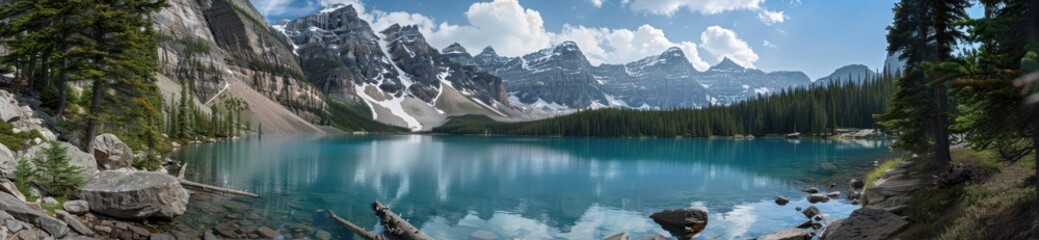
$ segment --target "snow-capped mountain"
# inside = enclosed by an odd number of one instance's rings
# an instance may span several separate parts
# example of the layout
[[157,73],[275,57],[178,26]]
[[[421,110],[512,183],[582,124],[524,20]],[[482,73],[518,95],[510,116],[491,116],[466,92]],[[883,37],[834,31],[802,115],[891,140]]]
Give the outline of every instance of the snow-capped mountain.
[[[607,100],[600,84],[591,73],[593,68],[578,47],[573,41],[564,43],[516,58],[510,58],[502,65],[496,68],[492,65],[487,65],[480,67],[505,80],[505,86],[509,93],[510,99],[525,105],[559,105],[574,108],[587,108],[595,104],[606,104]],[[477,59],[485,57],[493,62],[500,61],[492,52],[486,55],[482,54]],[[477,62],[486,62],[481,59]]]
[[371,107],[375,120],[417,130],[429,129],[443,123],[447,117],[474,114],[486,115],[498,119],[511,119],[520,115],[510,108],[501,79],[473,67],[467,68],[450,60],[452,56],[463,53],[465,49],[451,49],[452,55],[443,55],[429,44],[415,26],[392,25],[377,34],[365,20],[359,18],[357,11],[350,5],[335,4],[328,7],[313,15],[279,23],[273,26],[290,40],[308,78],[330,96],[341,100],[364,103]]

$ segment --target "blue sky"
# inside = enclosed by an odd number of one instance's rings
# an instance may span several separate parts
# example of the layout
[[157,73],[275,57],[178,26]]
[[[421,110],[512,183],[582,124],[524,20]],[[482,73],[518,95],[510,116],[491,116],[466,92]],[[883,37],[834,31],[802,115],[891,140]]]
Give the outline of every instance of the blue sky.
[[567,41],[576,41],[593,63],[623,63],[658,54],[670,47],[681,47],[697,69],[704,70],[724,57],[733,58],[737,63],[767,71],[786,70],[803,70],[813,79],[825,76],[837,68],[849,64],[864,64],[874,69],[882,67],[886,54],[885,27],[891,23],[894,0],[605,0],[485,0],[481,1],[377,0],[250,0],[270,22],[313,14],[327,5],[338,3],[352,4],[362,9],[362,17],[372,22],[377,31],[394,23],[417,24],[434,47],[441,48],[457,41],[474,54],[490,44],[502,55],[516,56]]

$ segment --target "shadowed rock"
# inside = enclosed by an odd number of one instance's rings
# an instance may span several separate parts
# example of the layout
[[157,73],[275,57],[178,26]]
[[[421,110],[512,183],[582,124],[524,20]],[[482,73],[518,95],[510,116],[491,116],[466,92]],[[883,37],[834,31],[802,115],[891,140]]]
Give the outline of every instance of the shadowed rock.
[[708,215],[706,211],[700,209],[690,208],[684,209],[670,209],[654,213],[650,217],[664,229],[668,231],[677,238],[682,239],[688,239],[693,237],[704,230],[708,222]]
[[118,218],[131,219],[145,219],[150,218],[171,219],[185,212],[189,197],[187,192],[176,178],[167,174],[152,172],[126,172],[104,171],[97,174],[87,182],[84,186],[80,188],[79,197],[89,203],[90,211]]

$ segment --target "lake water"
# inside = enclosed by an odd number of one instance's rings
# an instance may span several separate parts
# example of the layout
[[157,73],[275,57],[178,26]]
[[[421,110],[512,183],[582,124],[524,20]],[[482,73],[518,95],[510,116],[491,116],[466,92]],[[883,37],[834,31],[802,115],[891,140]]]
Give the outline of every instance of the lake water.
[[[490,231],[503,239],[600,239],[621,232],[628,232],[634,239],[667,233],[647,216],[662,209],[697,207],[709,210],[709,225],[697,239],[744,239],[794,227],[807,219],[793,208],[810,206],[799,189],[809,185],[822,188],[835,181],[845,193],[847,180],[869,169],[873,161],[895,156],[887,150],[891,141],[871,140],[840,141],[807,139],[797,140],[759,138],[754,140],[690,139],[542,138],[408,135],[396,136],[340,136],[313,137],[263,136],[228,142],[188,146],[177,152],[174,157],[190,164],[186,178],[199,182],[259,193],[260,198],[239,198],[201,194],[193,195],[189,211],[165,228],[185,231],[211,228],[216,224],[233,222],[247,231],[263,225],[280,230],[288,238],[302,236],[316,238],[321,234],[336,239],[352,239],[352,233],[333,223],[323,209],[331,209],[341,216],[371,230],[379,229],[369,203],[379,200],[437,239],[465,239],[478,230]],[[859,207],[842,198],[815,205],[832,219],[846,216]],[[791,203],[781,207],[772,202],[778,194],[791,198]],[[822,169],[823,163],[832,163],[836,171]]]

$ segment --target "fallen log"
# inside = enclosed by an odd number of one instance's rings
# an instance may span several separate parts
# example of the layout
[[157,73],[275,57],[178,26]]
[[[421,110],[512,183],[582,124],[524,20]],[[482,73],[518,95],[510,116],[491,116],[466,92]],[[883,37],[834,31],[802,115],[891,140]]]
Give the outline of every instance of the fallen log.
[[329,213],[331,218],[339,223],[345,227],[351,230],[363,238],[369,240],[382,240],[381,236],[376,235],[367,231],[361,227],[358,226],[344,219],[339,217],[331,210],[327,210]]
[[258,194],[251,193],[244,191],[232,189],[218,187],[210,185],[203,184],[181,179],[180,181],[181,185],[187,188],[191,188],[209,192],[220,193],[226,193],[239,195],[253,197],[258,197]]
[[185,163],[180,169],[178,175],[178,179],[179,179],[183,180],[185,175],[186,170],[188,166],[188,163]]
[[337,216],[330,210],[330,217],[345,227],[353,231],[365,239],[374,240],[396,239],[411,240],[433,240],[433,238],[427,235],[390,210],[388,207],[378,202],[373,202],[372,208],[378,218],[380,223],[383,227],[384,231],[378,235],[368,232],[362,228],[348,221]]
[[430,240],[434,239],[427,235],[390,210],[390,209],[377,201],[372,204],[373,211],[374,209],[376,216],[380,219],[380,223],[384,228],[383,235],[390,239]]

